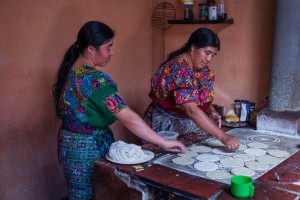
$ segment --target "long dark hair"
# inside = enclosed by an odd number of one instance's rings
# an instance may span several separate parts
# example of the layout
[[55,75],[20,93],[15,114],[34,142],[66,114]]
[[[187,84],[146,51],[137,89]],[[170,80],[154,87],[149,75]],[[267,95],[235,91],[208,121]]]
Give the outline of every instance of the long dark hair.
[[200,28],[198,29],[192,33],[189,39],[185,45],[184,44],[182,48],[176,50],[169,54],[168,58],[162,65],[169,61],[170,60],[181,54],[189,51],[192,45],[193,45],[197,48],[203,48],[208,46],[215,47],[219,50],[220,50],[220,41],[218,35],[211,30],[206,28]]
[[77,37],[77,39],[75,43],[71,45],[65,54],[59,68],[57,75],[56,83],[54,84],[52,89],[55,102],[56,114],[58,118],[63,118],[60,112],[59,103],[60,97],[66,82],[69,73],[73,65],[78,58],[80,54],[83,54],[85,49],[90,45],[91,45],[97,49],[102,45],[108,42],[114,37],[114,33],[112,29],[107,25],[103,23],[96,21],[90,21],[85,23],[79,31]]

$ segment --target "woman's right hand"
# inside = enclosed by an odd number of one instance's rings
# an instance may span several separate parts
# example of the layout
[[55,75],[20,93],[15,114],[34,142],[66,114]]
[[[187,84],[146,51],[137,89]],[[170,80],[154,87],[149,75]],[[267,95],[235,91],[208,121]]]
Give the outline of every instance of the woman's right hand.
[[169,140],[165,139],[162,145],[160,145],[160,147],[167,151],[172,152],[178,153],[176,152],[185,153],[186,151],[186,147],[180,142],[176,140]]
[[225,133],[225,134],[220,141],[230,150],[237,150],[239,147],[239,142],[237,138],[231,135]]

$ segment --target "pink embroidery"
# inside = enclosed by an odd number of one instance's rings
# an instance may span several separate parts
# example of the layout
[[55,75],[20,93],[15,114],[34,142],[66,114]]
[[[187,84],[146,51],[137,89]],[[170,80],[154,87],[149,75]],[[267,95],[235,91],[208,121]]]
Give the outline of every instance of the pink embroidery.
[[80,93],[76,91],[75,94],[75,95],[81,103],[82,101],[83,103],[84,97],[81,93]]
[[182,103],[184,98],[183,97],[183,96],[180,92],[179,94],[177,93],[176,97],[176,101]]
[[118,112],[118,108],[117,104],[118,105],[116,101],[114,99],[110,98],[106,98],[105,100],[107,108],[113,113],[117,113]]

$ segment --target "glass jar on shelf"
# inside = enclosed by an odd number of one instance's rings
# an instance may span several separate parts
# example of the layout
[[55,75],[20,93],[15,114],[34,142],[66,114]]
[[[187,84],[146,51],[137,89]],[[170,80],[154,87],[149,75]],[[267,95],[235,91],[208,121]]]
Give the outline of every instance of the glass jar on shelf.
[[225,7],[224,0],[219,0],[217,6],[217,11],[218,19],[225,19]]
[[184,14],[184,20],[192,20],[194,19],[194,15],[193,11],[194,1],[192,0],[188,1],[186,0],[184,1],[183,2],[184,7],[185,5]]

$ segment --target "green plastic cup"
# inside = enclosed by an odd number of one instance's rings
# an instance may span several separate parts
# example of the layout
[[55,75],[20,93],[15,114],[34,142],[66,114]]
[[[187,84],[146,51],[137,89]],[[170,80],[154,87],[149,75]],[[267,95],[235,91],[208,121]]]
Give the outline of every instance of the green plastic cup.
[[255,188],[252,183],[253,182],[251,177],[245,176],[233,176],[231,179],[231,192],[232,196],[236,197],[237,198],[245,198],[252,197],[254,194],[254,190]]

